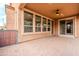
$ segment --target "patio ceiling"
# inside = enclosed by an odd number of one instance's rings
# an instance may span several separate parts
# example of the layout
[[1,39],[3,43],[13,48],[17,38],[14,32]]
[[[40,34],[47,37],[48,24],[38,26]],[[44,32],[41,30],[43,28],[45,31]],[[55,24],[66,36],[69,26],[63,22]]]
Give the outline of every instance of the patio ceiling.
[[[56,19],[66,17],[75,15],[79,14],[79,4],[77,3],[29,3],[25,5],[25,8],[29,9],[36,12],[51,18],[54,19]],[[64,14],[64,16],[56,16],[55,11],[56,9],[60,9],[62,11],[60,12]]]

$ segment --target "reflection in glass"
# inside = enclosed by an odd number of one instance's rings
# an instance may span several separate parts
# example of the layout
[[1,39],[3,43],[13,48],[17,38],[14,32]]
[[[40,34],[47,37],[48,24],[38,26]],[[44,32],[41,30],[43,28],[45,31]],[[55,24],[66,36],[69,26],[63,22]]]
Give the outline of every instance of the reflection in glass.
[[65,21],[63,20],[61,21],[60,22],[60,32],[61,34],[65,34]]
[[41,30],[41,17],[37,15],[36,14],[35,21],[35,27],[36,25],[35,30],[36,32],[40,32]]
[[63,20],[61,21],[60,22],[60,34],[71,34],[72,36],[73,32],[73,20]]
[[66,24],[67,26],[66,25],[67,29],[68,30],[66,30],[68,34],[73,34],[73,21],[69,20],[68,20]]
[[30,13],[25,11],[24,14],[24,32],[33,32],[33,14]]
[[46,22],[46,18],[43,18],[43,31],[46,31],[46,26],[47,26]]
[[48,20],[48,31],[50,31],[50,20]]

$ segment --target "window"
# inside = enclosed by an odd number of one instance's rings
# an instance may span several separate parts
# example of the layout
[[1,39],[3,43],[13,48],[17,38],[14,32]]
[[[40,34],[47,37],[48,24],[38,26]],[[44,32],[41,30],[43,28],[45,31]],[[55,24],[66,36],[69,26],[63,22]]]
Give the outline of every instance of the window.
[[46,23],[46,18],[43,18],[43,31],[46,31],[47,24]]
[[28,12],[25,12],[24,10],[24,32],[33,32],[33,14],[32,14]]
[[36,14],[35,21],[35,26],[36,24],[35,28],[35,32],[40,32],[41,30],[41,17],[37,15]]
[[[42,32],[50,31],[50,23],[51,23],[49,19],[47,21],[47,19],[43,17],[43,18],[41,16],[37,15],[38,14],[32,15],[34,14],[27,11],[24,11],[24,33],[29,33],[33,32],[32,33],[39,32],[43,31]],[[33,18],[33,15],[35,17]],[[36,20],[32,20],[34,19],[35,19]],[[42,20],[40,19],[42,18]],[[41,31],[41,29],[42,29],[42,30]]]
[[53,35],[53,29],[54,21],[51,21],[51,31]]
[[50,31],[50,20],[48,20],[48,31]]

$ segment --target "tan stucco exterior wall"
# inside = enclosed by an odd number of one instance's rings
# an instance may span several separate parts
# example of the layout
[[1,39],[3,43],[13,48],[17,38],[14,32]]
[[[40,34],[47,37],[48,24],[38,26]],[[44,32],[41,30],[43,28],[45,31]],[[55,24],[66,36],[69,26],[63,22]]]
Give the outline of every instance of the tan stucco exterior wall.
[[15,30],[16,28],[16,24],[15,20],[16,22],[15,17],[15,9],[14,8],[10,6],[6,6],[6,21],[7,25],[6,23],[6,29],[9,30]]
[[58,36],[58,20],[56,18],[54,26],[55,32],[55,36]]
[[12,7],[15,9],[12,9],[9,7],[6,8],[7,22],[7,30],[17,30],[18,32],[18,42],[21,42],[31,40],[38,38],[44,37],[51,36],[51,33],[49,32],[44,32],[36,33],[28,34],[23,32],[24,28],[23,30],[23,22],[24,18],[22,17],[24,17],[23,10],[21,9],[19,9],[19,4],[12,4]]
[[24,27],[23,26],[24,22],[23,24],[24,17],[23,19],[24,13],[23,15],[23,10],[19,9],[18,12],[19,10],[18,17],[18,36],[19,34],[18,38],[19,36],[18,42],[22,42],[30,40],[34,40],[35,39],[44,37],[51,36],[51,33],[49,32],[40,32],[38,33],[34,32],[30,34],[31,33],[24,33],[24,28],[23,30]]
[[21,25],[21,16],[20,15],[21,13],[19,9],[17,4],[12,5],[14,6],[7,6],[6,4],[6,29],[9,30],[14,30],[18,31],[18,40],[17,40],[18,42],[21,38],[21,27],[20,29]]
[[77,16],[76,17],[76,37],[78,37],[79,39],[79,15]]
[[30,40],[34,40],[34,39],[46,37],[51,36],[49,32],[45,33],[34,34],[22,35],[22,39],[20,40],[21,42]]
[[22,16],[22,10],[19,9],[18,12],[18,25],[17,23],[18,27],[18,42],[23,42],[24,39],[23,38],[22,32],[23,28],[22,29],[23,22],[22,24],[23,17],[22,19],[23,14]]

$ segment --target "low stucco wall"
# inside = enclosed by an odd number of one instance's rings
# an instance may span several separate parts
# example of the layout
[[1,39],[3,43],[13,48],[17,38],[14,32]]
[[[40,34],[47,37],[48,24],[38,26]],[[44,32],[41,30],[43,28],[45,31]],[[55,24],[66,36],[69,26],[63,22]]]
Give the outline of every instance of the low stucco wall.
[[18,41],[20,42],[29,41],[30,40],[34,40],[38,38],[41,38],[50,36],[52,35],[48,32],[44,33],[34,34],[26,34],[22,35],[22,38]]

